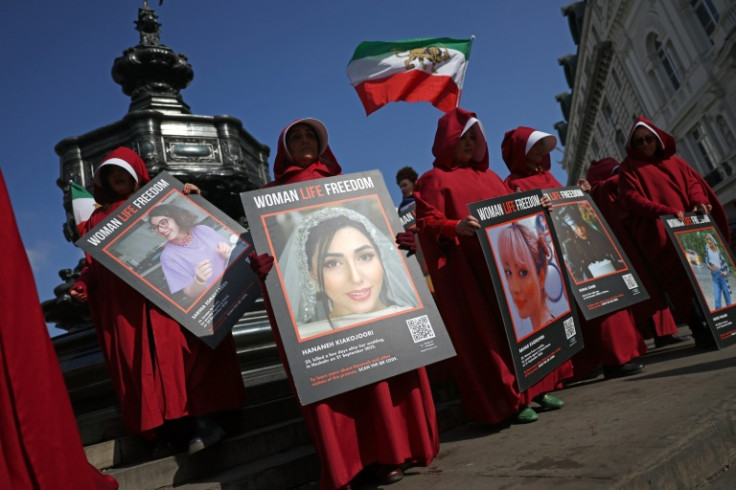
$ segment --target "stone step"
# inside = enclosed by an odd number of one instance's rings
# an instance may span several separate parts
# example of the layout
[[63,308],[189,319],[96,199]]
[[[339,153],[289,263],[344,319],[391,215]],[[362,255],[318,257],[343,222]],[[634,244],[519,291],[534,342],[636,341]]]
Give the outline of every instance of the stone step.
[[[293,399],[289,385],[282,367],[278,365],[248,372],[248,379],[243,379],[246,386],[248,400],[244,408],[245,414],[238,426],[238,430],[248,430],[265,425],[275,420],[293,417],[298,411],[298,407]],[[83,444],[87,446],[124,437],[127,433],[123,424],[117,403],[102,408],[90,409],[83,413],[77,413],[77,419],[78,427]]]
[[116,405],[102,408],[77,415],[77,423],[83,445],[88,446],[123,437],[127,434],[124,427],[118,406]]
[[[228,437],[219,444],[191,456],[182,453],[154,460],[149,460],[153,445],[139,438],[121,438],[86,448],[90,462],[118,479],[121,490],[130,489],[142,490],[164,488],[220,489],[229,488],[293,488],[317,480],[319,476],[319,465],[304,420],[301,417]],[[466,423],[458,400],[436,404],[440,433]]]
[[278,424],[273,424],[265,428],[227,438],[217,445],[190,456],[184,452],[155,460],[151,460],[136,464],[109,469],[107,473],[115,477],[120,484],[121,489],[152,489],[181,484],[194,480],[211,477],[238,467],[269,459],[275,454],[286,452],[293,448],[312,445],[305,425],[302,419],[294,419]]
[[[287,396],[281,398],[264,402],[257,405],[250,405],[237,412],[218,415],[218,420],[228,434],[258,434],[271,428],[278,428],[286,421],[301,421],[300,411],[293,397]],[[85,452],[90,463],[99,469],[123,466],[143,461],[150,458],[155,445],[141,437],[127,435],[123,433],[111,439],[107,438],[96,443],[85,446]]]
[[[175,489],[190,490],[241,490],[286,489],[315,490],[319,489],[319,460],[310,442],[306,445],[294,448],[246,463],[212,476],[176,485]],[[455,428],[467,422],[462,413],[459,400],[453,400],[437,404],[438,423],[442,432]],[[170,489],[174,486],[167,486],[162,489]]]
[[313,447],[309,445],[297,447],[288,450],[251,463],[242,465],[208,478],[204,478],[180,485],[160,487],[156,490],[169,490],[175,488],[179,490],[253,490],[276,489],[290,489],[304,486],[318,488],[318,485],[308,485],[319,479],[319,461]]

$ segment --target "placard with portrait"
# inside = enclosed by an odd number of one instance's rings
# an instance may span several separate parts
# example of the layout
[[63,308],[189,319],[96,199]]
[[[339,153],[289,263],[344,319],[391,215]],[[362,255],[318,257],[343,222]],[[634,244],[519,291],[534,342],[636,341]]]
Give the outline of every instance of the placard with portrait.
[[481,226],[477,233],[488,267],[499,304],[520,390],[524,391],[565,362],[583,347],[582,334],[572,303],[567,275],[561,267],[559,245],[551,230],[549,214],[541,205],[541,191],[533,190],[472,203],[468,207],[471,214],[479,220]]
[[267,253],[275,258],[274,266],[266,279],[266,286],[300,401],[306,404],[369,384],[453,356],[454,351],[416,260],[397,248],[394,236],[403,229],[379,171],[368,171],[241,193],[241,197],[256,249],[260,254]]
[[183,184],[167,172],[162,172],[118,207],[103,221],[78,240],[76,244],[208,345],[214,348],[227,334],[243,313],[252,306],[260,294],[258,281],[249,265],[247,255],[253,248],[247,231],[240,225],[199,195],[182,193]]

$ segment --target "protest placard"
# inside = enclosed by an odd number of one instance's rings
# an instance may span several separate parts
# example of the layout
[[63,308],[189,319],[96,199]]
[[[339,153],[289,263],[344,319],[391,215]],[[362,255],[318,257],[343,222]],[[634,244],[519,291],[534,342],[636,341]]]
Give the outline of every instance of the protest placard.
[[520,390],[525,390],[565,362],[583,347],[582,335],[574,310],[571,306],[568,281],[560,266],[559,246],[554,235],[550,233],[549,214],[540,204],[541,192],[537,189],[472,203],[468,206],[471,214],[479,220],[481,227],[477,232],[488,266],[499,303]]
[[729,346],[736,342],[736,298],[733,294],[731,286],[736,269],[733,256],[711,214],[685,213],[683,222],[674,215],[661,216],[661,219],[669,236],[690,279],[698,302],[719,348]]
[[585,319],[590,320],[630,306],[650,298],[638,275],[609,226],[588,194],[577,186],[543,191],[552,200],[551,224],[560,244],[564,266],[570,275],[572,294]]
[[184,195],[183,184],[166,172],[162,172],[115,209],[109,216],[77,241],[77,245],[210,346],[214,348],[230,331],[238,319],[260,295],[258,281],[248,263],[247,255],[253,248],[248,234],[245,229],[198,194]]
[[379,171],[368,171],[241,193],[241,197],[256,249],[260,254],[267,253],[276,258],[273,269],[266,278],[266,287],[300,401],[304,405],[384,379],[453,356],[454,350],[425,282],[416,259],[404,256],[394,243],[395,234],[403,229]]

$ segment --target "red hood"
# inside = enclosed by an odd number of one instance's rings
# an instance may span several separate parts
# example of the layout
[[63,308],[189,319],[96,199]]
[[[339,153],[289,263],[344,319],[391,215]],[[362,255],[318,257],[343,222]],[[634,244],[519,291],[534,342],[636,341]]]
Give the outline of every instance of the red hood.
[[303,123],[308,124],[313,127],[320,140],[320,153],[318,161],[310,165],[315,167],[319,173],[323,173],[326,176],[337,175],[341,173],[341,168],[330,148],[327,138],[327,133],[322,123],[316,120],[308,118],[302,118],[294,121],[283,129],[279,136],[277,152],[274,163],[274,179],[277,181],[289,180],[290,175],[303,171],[305,169],[294,162],[287,149],[285,140],[286,134],[290,128],[299,123]]
[[586,178],[591,185],[604,181],[611,177],[617,170],[620,164],[616,159],[608,157],[598,161],[592,161],[586,175]]
[[472,126],[470,130],[474,130],[476,138],[476,151],[474,157],[466,166],[483,171],[489,169],[489,155],[486,140],[482,126],[475,113],[464,110],[460,108],[455,108],[444,115],[439,119],[432,152],[435,157],[433,166],[447,170],[457,167],[453,160],[454,150],[469,122]]
[[[673,137],[656,126],[645,117],[641,116],[635,120],[629,133],[626,144],[626,152],[628,156],[640,160],[665,160],[672,156],[676,153],[676,143]],[[631,142],[635,129],[640,126],[644,126],[655,134],[659,140],[659,144],[663,154],[661,158],[656,158],[648,159],[631,147]]]
[[526,155],[528,151],[527,144],[529,138],[536,130],[533,128],[521,126],[506,132],[501,146],[503,159],[510,172],[522,175],[531,175],[539,172],[540,168],[543,171],[549,171],[551,167],[551,160],[549,154],[545,155],[536,170],[529,169],[526,164]]
[[133,176],[136,180],[140,188],[151,180],[150,179],[145,163],[137,153],[131,149],[126,147],[119,147],[107,155],[102,161],[95,171],[94,197],[96,202],[103,205],[112,203],[118,200],[105,195],[107,194],[99,183],[100,168],[107,165],[116,165],[121,167]]

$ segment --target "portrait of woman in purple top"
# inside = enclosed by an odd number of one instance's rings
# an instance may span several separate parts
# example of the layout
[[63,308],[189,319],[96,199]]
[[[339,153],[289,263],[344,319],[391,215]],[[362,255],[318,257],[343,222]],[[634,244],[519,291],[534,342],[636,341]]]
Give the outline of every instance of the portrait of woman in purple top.
[[152,230],[167,240],[160,258],[162,269],[172,295],[180,291],[190,298],[196,298],[211,286],[225,271],[233,248],[224,237],[208,226],[196,224],[197,217],[185,209],[169,204],[161,204],[152,210],[149,217]]

